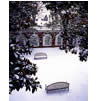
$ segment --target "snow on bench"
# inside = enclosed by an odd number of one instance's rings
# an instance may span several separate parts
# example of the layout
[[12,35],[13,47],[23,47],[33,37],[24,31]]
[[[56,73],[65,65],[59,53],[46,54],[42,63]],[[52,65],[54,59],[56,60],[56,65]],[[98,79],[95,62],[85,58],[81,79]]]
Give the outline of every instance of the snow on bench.
[[45,87],[45,89],[47,93],[51,91],[58,91],[62,90],[63,91],[67,91],[65,90],[69,91],[69,83],[65,82],[58,82],[51,84]]
[[42,52],[38,52],[40,53],[36,53],[34,56],[35,61],[36,60],[41,59],[47,59],[47,54]]

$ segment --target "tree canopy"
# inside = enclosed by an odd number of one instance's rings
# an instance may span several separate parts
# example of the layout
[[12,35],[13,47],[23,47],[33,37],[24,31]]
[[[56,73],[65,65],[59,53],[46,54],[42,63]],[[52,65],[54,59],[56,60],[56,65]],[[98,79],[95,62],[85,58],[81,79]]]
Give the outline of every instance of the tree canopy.
[[61,37],[62,35],[63,40],[63,44],[61,48],[65,50],[66,54],[68,51],[72,51],[71,52],[76,54],[78,52],[73,48],[78,47],[79,47],[80,52],[79,53],[79,59],[82,61],[87,61],[88,53],[88,2],[86,1],[44,1],[42,2],[46,5],[47,9],[51,10],[51,15],[55,17],[55,19],[53,19],[53,21],[52,25],[56,25],[56,27],[58,23],[60,23],[60,27],[62,30]]
[[[32,91],[33,94],[37,89],[39,87],[41,88],[40,82],[36,79],[38,79],[36,76],[37,68],[36,64],[34,64],[29,60],[25,58],[24,54],[31,54],[32,50],[28,35],[28,32],[27,34],[23,34],[22,31],[28,29],[29,27],[34,25],[35,23],[34,18],[35,20],[35,16],[37,13],[37,2],[32,2],[14,1],[10,1],[9,4],[9,93],[16,89],[18,92],[20,89],[21,88],[26,87],[26,92],[27,90]],[[34,79],[33,77],[34,75]]]
[[26,29],[30,27],[30,26],[34,26],[36,24],[35,21],[35,17],[38,11],[37,6],[38,8],[38,3],[37,2],[27,1],[23,2],[25,1],[10,1],[9,4],[9,29],[10,31],[14,31]]

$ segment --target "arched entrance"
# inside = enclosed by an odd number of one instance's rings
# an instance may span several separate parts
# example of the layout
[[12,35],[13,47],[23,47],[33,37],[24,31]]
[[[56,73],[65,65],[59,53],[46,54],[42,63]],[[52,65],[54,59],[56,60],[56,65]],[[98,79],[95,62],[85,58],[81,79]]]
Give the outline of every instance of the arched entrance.
[[57,34],[55,40],[55,45],[58,46],[62,45],[63,39],[62,41],[61,34]]
[[36,47],[40,46],[39,45],[39,36],[37,34],[33,34],[30,38],[30,42],[31,46]]
[[45,34],[43,37],[43,46],[52,46],[52,36],[49,34]]

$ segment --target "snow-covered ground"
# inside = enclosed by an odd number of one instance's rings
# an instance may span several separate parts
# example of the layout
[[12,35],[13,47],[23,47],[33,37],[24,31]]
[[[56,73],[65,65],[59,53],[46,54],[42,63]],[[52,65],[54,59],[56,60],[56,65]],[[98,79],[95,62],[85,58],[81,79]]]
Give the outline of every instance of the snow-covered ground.
[[[32,94],[31,92],[25,92],[25,89],[21,89],[19,92],[15,91],[14,90],[10,96],[9,95],[9,100],[12,101],[88,101],[88,67],[87,62],[80,62],[78,58],[78,55],[74,55],[70,53],[68,53],[66,54],[64,50],[60,50],[57,48],[35,48],[32,53],[31,56],[27,56],[32,62],[36,63],[38,67],[38,71],[37,75],[38,79],[40,82],[42,86],[42,89],[38,89],[38,91]],[[65,81],[70,83],[69,92],[60,92],[51,94],[47,94],[45,91],[45,84],[48,84],[46,85],[60,81]],[[47,53],[48,57],[48,59],[40,60],[34,60],[34,54],[38,52],[43,52]]]

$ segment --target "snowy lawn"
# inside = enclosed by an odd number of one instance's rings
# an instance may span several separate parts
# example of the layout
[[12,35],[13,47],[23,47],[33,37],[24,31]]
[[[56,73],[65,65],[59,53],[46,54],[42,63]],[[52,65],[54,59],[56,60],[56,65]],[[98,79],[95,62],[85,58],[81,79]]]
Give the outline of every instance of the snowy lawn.
[[[64,50],[60,50],[57,48],[35,48],[32,53],[31,56],[27,56],[30,60],[36,64],[37,64],[38,68],[37,76],[42,86],[42,89],[39,88],[38,91],[32,94],[32,93],[28,91],[26,93],[24,88],[19,91],[20,92],[15,91],[14,90],[10,96],[10,101],[88,101],[88,69],[87,62],[80,62],[78,56],[70,53],[65,53],[65,51]],[[45,84],[47,85],[59,81],[64,81],[70,83],[69,92],[60,92],[51,94],[47,94],[45,91]],[[47,53],[48,59],[40,60],[34,60],[34,54],[38,52],[42,52]]]

